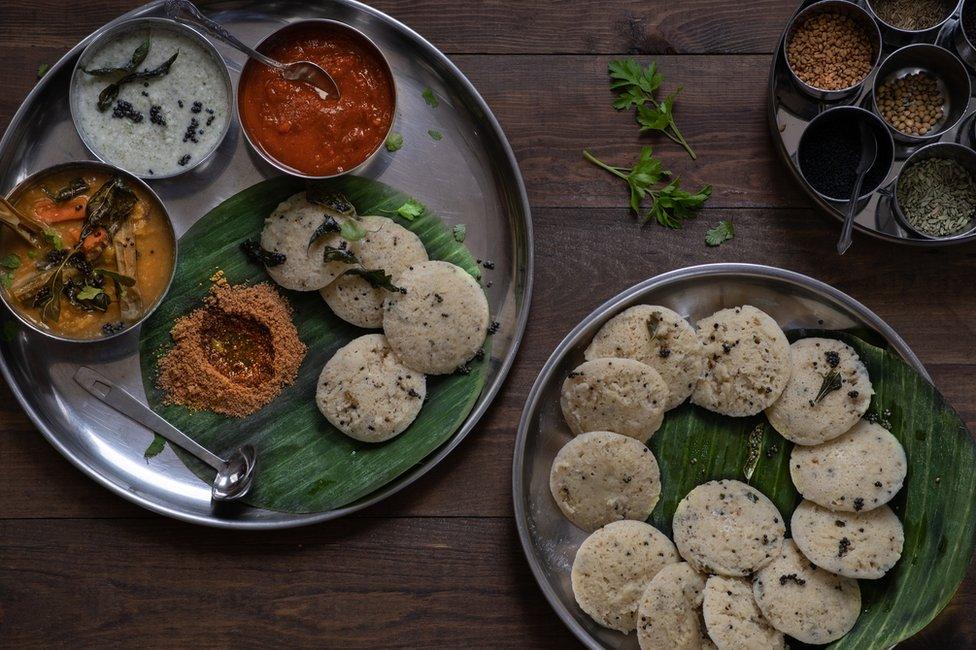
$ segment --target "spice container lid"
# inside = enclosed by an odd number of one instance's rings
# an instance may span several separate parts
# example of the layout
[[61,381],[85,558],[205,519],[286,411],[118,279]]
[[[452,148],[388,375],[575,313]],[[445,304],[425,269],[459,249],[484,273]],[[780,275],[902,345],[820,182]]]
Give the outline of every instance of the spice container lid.
[[969,173],[971,179],[976,183],[976,151],[960,144],[949,142],[937,142],[925,146],[919,149],[908,158],[895,181],[892,204],[894,213],[899,223],[908,231],[918,236],[929,240],[946,241],[962,238],[976,233],[976,213],[973,214],[968,224],[953,233],[944,236],[934,235],[919,229],[911,223],[905,211],[905,207],[902,202],[903,197],[898,185],[903,182],[906,171],[910,170],[913,164],[935,158],[948,159],[956,162],[963,166]]
[[[800,11],[792,19],[785,33],[783,50],[787,69],[795,85],[804,93],[820,100],[827,101],[839,100],[856,93],[878,64],[882,49],[882,37],[877,23],[866,10],[846,0],[820,0]],[[845,87],[836,89],[819,87],[803,80],[794,65],[789,54],[791,44],[798,33],[802,35],[802,31],[808,20],[814,19],[820,15],[837,15],[847,17],[863,32],[871,47],[871,56],[870,65],[859,79]],[[842,68],[850,68],[850,58],[849,47],[842,52],[838,51],[835,55],[844,62]],[[823,34],[813,43],[819,45],[823,40]]]

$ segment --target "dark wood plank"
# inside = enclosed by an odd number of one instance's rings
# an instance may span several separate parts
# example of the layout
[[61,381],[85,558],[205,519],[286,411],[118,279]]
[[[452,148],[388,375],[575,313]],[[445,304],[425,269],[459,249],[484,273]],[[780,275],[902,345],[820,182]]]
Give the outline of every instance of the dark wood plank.
[[[406,23],[448,54],[465,53],[767,53],[772,51],[797,3],[774,0],[754,0],[744,12],[741,5],[721,0],[688,0],[681,2],[648,2],[640,0],[624,0],[613,4],[590,2],[567,3],[563,0],[538,0],[530,3],[517,0],[434,0],[420,3],[413,0],[377,0],[369,4]],[[31,2],[7,2],[0,4],[0,42],[15,39],[25,46],[51,46],[67,49],[95,27],[142,3],[137,0],[76,0],[67,11],[62,0],[35,0]],[[206,11],[233,4],[227,2],[199,2]]]

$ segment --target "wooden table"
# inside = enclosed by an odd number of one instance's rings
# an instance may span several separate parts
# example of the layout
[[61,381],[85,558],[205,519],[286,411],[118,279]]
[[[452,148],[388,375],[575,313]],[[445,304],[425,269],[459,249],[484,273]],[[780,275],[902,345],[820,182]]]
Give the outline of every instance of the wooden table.
[[[510,494],[513,441],[524,398],[539,369],[559,340],[596,305],[640,280],[673,269],[706,262],[758,262],[800,271],[833,285],[869,306],[904,336],[972,431],[976,427],[976,245],[929,251],[888,245],[857,234],[852,251],[841,259],[833,251],[839,224],[814,211],[775,157],[766,122],[766,84],[771,52],[795,3],[784,0],[586,1],[540,0],[377,0],[374,4],[422,33],[461,67],[491,105],[513,145],[528,187],[535,229],[536,288],[528,330],[509,380],[489,413],[461,447],[432,472],[396,497],[345,520],[298,530],[256,533],[211,530],[161,518],[117,497],[84,477],[45,442],[0,383],[0,645],[292,644],[346,646],[573,646],[574,642],[537,589],[518,544]],[[136,0],[7,0],[0,5],[0,124],[5,125],[35,81],[37,65],[52,62],[96,27],[140,3]],[[651,143],[688,187],[708,183],[716,188],[707,211],[680,231],[637,227],[627,211],[625,187],[581,160],[584,145],[606,160],[629,164],[641,143]],[[678,105],[679,124],[700,155],[696,164],[667,140],[639,137],[630,117],[611,110],[606,74],[607,61],[624,54],[658,62],[670,87],[684,85]],[[941,617],[904,647],[976,647],[976,580],[970,577]],[[704,231],[726,217],[734,220],[737,238],[718,249],[704,246]]]

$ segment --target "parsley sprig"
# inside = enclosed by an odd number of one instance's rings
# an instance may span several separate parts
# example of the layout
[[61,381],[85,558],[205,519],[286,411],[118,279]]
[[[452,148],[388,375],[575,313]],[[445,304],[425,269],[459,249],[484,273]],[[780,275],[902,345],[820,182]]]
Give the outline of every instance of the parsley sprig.
[[673,109],[680,87],[660,101],[657,100],[657,92],[664,80],[654,62],[643,68],[633,59],[610,61],[608,71],[611,78],[611,89],[619,94],[613,104],[618,111],[636,107],[636,120],[642,132],[651,131],[659,131],[686,150],[693,160],[698,158],[676,124]]
[[[711,186],[706,185],[693,194],[680,188],[680,179],[672,176],[671,172],[663,169],[661,161],[654,157],[652,148],[645,145],[633,166],[629,168],[610,165],[598,159],[587,150],[583,151],[584,158],[593,164],[626,181],[630,190],[630,208],[643,224],[653,219],[663,226],[674,229],[680,228],[684,220],[694,217],[696,212],[702,208],[711,194]],[[646,211],[641,206],[649,198],[651,202]]]

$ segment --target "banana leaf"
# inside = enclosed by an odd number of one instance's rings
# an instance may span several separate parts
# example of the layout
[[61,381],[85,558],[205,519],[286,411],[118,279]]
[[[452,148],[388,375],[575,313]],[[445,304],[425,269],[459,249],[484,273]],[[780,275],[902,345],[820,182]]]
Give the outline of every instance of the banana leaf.
[[[245,501],[252,506],[293,513],[323,512],[346,505],[377,490],[411,468],[453,436],[464,421],[482,391],[486,378],[490,338],[485,347],[485,360],[470,363],[470,374],[428,378],[428,399],[414,423],[398,437],[380,444],[363,443],[350,439],[329,424],[314,403],[315,384],[323,366],[339,347],[368,332],[336,318],[317,292],[300,293],[278,289],[293,308],[295,325],[308,350],[296,381],[266,407],[242,420],[162,403],[164,396],[155,384],[159,357],[173,344],[169,333],[175,320],[200,306],[211,284],[209,278],[220,268],[231,284],[271,281],[264,268],[249,261],[240,249],[240,243],[259,234],[264,220],[283,199],[306,188],[300,180],[281,177],[264,181],[229,198],[205,215],[179,240],[180,252],[174,283],[161,306],[142,327],[140,343],[141,372],[150,407],[208,449],[221,453],[248,442],[256,446],[258,459],[255,485]],[[419,236],[432,259],[448,260],[479,277],[477,262],[465,246],[455,241],[451,229],[426,208],[411,221],[397,217],[397,209],[412,198],[378,182],[355,176],[328,182],[327,188],[343,193],[362,215],[387,215]],[[214,472],[177,448],[183,463],[205,481],[211,481]]]
[[[905,541],[901,559],[883,579],[859,581],[862,597],[862,612],[854,628],[847,635],[826,647],[840,649],[889,648],[920,631],[945,607],[963,579],[973,552],[976,529],[976,447],[965,425],[941,394],[893,351],[877,347],[850,333],[799,330],[786,333],[791,341],[812,335],[841,339],[855,349],[868,370],[876,392],[867,416],[890,430],[903,445],[909,462],[905,485],[890,504],[904,525]],[[649,521],[671,537],[671,521],[678,502],[697,485],[710,480],[729,478],[748,482],[768,496],[776,504],[787,523],[801,498],[791,483],[789,461],[792,444],[777,433],[761,415],[751,418],[726,418],[687,403],[668,414],[661,429],[651,439],[650,446],[659,462],[662,478],[662,496]]]

